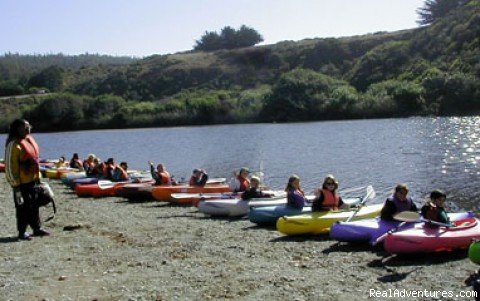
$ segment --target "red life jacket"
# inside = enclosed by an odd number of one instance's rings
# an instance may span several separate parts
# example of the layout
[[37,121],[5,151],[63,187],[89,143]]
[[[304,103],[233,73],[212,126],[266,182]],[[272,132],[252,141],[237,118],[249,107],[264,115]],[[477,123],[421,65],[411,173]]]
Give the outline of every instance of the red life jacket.
[[171,183],[171,177],[169,173],[165,171],[164,172],[158,173],[158,174],[161,179],[161,184],[166,184],[170,185]]
[[35,173],[39,173],[39,149],[38,145],[32,135],[28,135],[23,139],[19,143],[25,152],[24,156],[20,159],[21,163],[21,167],[22,167],[29,172]]
[[246,191],[250,186],[250,182],[249,179],[245,178],[241,177],[243,176],[238,175],[237,178],[238,182],[239,180],[240,185],[238,189],[238,192]]
[[440,209],[439,207],[428,206],[428,210],[426,211],[425,218],[434,221],[438,221],[438,216]]
[[324,198],[324,200],[322,204],[322,207],[330,209],[338,210],[339,206],[340,199],[339,195],[335,193],[335,194],[330,191],[326,189],[322,189],[322,193]]

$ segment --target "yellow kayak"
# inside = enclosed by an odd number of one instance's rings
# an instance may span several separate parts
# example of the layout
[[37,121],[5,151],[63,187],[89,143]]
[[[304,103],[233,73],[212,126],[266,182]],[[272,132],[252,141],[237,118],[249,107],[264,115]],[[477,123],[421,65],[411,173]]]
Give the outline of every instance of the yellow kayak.
[[[332,225],[338,221],[346,221],[356,211],[355,207],[349,210],[329,211],[316,212],[293,216],[286,216],[279,218],[276,224],[277,230],[282,233],[288,235],[317,234],[325,234],[329,232]],[[362,207],[356,214],[353,219],[354,220],[369,218],[373,218],[378,216],[384,204],[377,204],[375,205],[367,205]]]

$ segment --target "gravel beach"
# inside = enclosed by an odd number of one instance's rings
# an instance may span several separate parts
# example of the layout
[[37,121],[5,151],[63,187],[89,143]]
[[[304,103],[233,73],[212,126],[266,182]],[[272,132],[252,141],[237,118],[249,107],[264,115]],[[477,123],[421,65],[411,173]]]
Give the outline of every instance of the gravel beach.
[[[245,219],[211,219],[198,212],[195,207],[178,206],[162,202],[129,202],[121,198],[78,198],[69,188],[54,179],[49,181],[56,195],[58,211],[55,219],[44,224],[44,228],[53,234],[49,237],[37,237],[30,241],[17,241],[15,214],[11,191],[4,174],[0,174],[0,257],[0,300],[218,300],[223,299],[246,300],[406,300],[403,298],[371,297],[372,290],[394,294],[395,290],[417,291],[452,291],[452,296],[434,298],[428,297],[406,298],[407,300],[474,300],[459,295],[472,288],[465,284],[465,279],[478,268],[466,256],[466,250],[453,253],[403,257],[389,255],[379,247],[375,249],[367,245],[354,245],[334,242],[326,236],[286,237],[274,230],[256,226]],[[49,215],[51,208],[42,208],[42,219]]]

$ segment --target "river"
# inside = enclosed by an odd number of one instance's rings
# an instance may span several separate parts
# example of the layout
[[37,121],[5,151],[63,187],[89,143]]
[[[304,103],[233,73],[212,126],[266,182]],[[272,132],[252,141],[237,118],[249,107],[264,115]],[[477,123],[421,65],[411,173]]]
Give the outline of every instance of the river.
[[[322,182],[326,174],[335,174],[342,189],[372,184],[377,192],[377,197],[373,202],[382,202],[397,183],[407,183],[416,202],[420,205],[430,190],[437,188],[445,190],[448,194],[448,203],[452,210],[469,209],[478,210],[480,175],[480,117],[453,117],[449,118],[427,118],[381,119],[280,124],[254,124],[184,127],[85,131],[48,133],[33,133],[41,147],[42,158],[54,158],[64,155],[69,160],[74,152],[85,158],[91,152],[105,160],[112,156],[117,162],[127,161],[131,169],[146,169],[148,160],[158,163],[163,162],[167,168],[177,179],[189,177],[193,168],[205,168],[212,177],[222,177],[231,178],[234,170],[246,165],[254,172],[263,173],[263,180],[271,189],[283,189],[289,176],[294,173],[300,176],[304,190],[309,193]],[[3,155],[5,145],[1,143],[0,150]],[[0,135],[0,140],[5,141],[6,135]]]

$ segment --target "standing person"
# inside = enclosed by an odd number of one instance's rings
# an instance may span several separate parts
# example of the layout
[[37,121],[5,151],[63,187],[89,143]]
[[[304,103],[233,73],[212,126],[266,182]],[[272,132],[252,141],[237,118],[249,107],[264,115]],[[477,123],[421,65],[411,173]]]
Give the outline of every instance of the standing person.
[[247,190],[250,186],[250,181],[248,178],[250,172],[248,168],[244,167],[242,167],[239,172],[235,179],[235,181],[233,187],[233,192],[243,192]]
[[16,211],[17,227],[19,240],[31,240],[31,236],[26,231],[28,226],[32,227],[34,236],[47,236],[51,234],[41,228],[39,209],[34,203],[36,197],[35,184],[39,182],[40,177],[39,164],[39,147],[35,140],[31,134],[31,126],[28,121],[21,119],[16,119],[10,124],[8,136],[6,142],[5,154],[6,170],[6,178],[13,189],[14,200]]
[[386,200],[384,205],[380,213],[381,219],[390,221],[394,220],[393,216],[398,213],[405,211],[412,211],[417,212],[418,210],[412,199],[409,197],[407,197],[408,192],[409,192],[407,184],[398,184],[395,188],[393,195]]
[[156,170],[154,168],[153,163],[149,161],[150,167],[150,171],[153,179],[155,179],[155,185],[171,185],[172,183],[171,177],[169,173],[166,169],[164,165],[161,163],[157,165]]
[[208,175],[205,170],[201,169],[194,169],[191,177],[189,183],[190,186],[205,186],[206,183],[208,179]]
[[314,193],[315,194],[315,198],[312,205],[312,211],[337,210],[344,204],[342,198],[338,195],[337,191],[339,186],[338,182],[333,175],[327,175],[323,182],[321,189],[317,189]]
[[445,209],[446,194],[442,191],[438,190],[433,190],[430,194],[429,200],[421,209],[421,215],[426,219],[446,224],[450,224],[450,221],[446,212]]
[[287,185],[285,189],[285,192],[287,192],[287,205],[296,208],[302,209],[305,205],[307,201],[307,199],[305,198],[303,190],[301,188],[300,183],[300,179],[297,175],[293,174],[289,179]]

